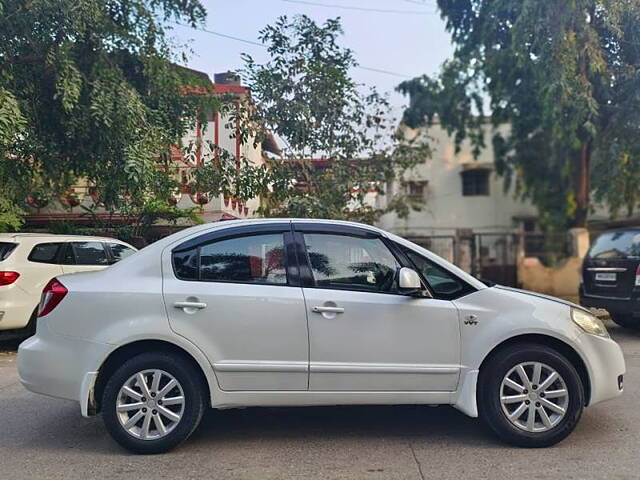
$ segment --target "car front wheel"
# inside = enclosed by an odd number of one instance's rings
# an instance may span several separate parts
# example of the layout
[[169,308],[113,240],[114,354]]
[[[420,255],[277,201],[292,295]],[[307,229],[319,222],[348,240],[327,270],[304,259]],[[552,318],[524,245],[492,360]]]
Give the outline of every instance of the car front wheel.
[[107,430],[120,445],[134,452],[148,454],[165,452],[175,447],[187,439],[197,427],[200,422],[205,406],[203,389],[197,372],[190,362],[179,356],[165,353],[144,353],[130,359],[117,369],[106,384],[102,400],[102,414]]
[[480,372],[478,398],[481,418],[500,438],[509,443],[524,447],[546,447],[558,443],[571,433],[577,424],[582,413],[584,404],[584,389],[580,378],[574,366],[561,354],[549,347],[535,344],[518,344],[506,348],[493,356]]

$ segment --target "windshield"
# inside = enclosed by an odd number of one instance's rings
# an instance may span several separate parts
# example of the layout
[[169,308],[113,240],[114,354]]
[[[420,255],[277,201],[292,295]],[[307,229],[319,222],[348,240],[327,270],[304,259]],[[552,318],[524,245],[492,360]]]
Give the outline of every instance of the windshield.
[[603,233],[596,239],[589,252],[588,257],[596,259],[621,259],[640,256],[640,230],[629,230],[625,231],[620,231]]

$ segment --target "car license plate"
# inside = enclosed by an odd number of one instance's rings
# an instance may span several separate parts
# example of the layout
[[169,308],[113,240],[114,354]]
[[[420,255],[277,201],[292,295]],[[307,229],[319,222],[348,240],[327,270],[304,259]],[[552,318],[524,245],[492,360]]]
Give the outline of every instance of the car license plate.
[[596,281],[604,281],[615,282],[616,280],[616,273],[596,273],[595,278]]

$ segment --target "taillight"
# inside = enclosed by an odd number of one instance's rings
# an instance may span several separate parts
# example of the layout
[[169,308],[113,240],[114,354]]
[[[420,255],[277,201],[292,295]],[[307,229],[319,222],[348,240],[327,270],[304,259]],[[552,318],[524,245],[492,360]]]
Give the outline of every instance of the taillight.
[[68,292],[67,288],[58,280],[54,278],[47,284],[43,290],[37,316],[42,317],[48,314],[61,302]]
[[640,266],[639,264],[636,270],[635,281],[635,286],[640,286]]
[[20,274],[16,272],[10,271],[0,271],[0,286],[10,285],[12,284],[19,278]]

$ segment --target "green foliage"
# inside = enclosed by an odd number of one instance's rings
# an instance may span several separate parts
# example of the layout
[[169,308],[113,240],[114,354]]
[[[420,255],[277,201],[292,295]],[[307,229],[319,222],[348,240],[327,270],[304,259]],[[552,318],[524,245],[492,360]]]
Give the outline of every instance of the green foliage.
[[[264,171],[252,173],[238,181],[262,192],[262,213],[268,216],[291,216],[354,219],[372,223],[387,210],[367,201],[369,192],[385,193],[384,188],[406,170],[423,161],[430,154],[427,145],[405,141],[395,134],[395,123],[389,114],[389,104],[386,98],[355,83],[348,71],[357,64],[351,51],[340,46],[338,41],[342,31],[339,19],[330,19],[320,26],[304,15],[290,19],[284,16],[260,32],[260,40],[266,45],[271,58],[261,65],[248,55],[244,55],[246,79],[257,108],[247,110],[250,124],[259,126],[262,130],[274,132],[285,144],[283,159],[272,159]],[[397,197],[389,199],[388,204],[398,212],[405,212],[407,203]]]
[[23,222],[22,219],[24,212],[11,201],[8,199],[0,196],[0,232],[4,232],[17,231],[21,227]]
[[[510,134],[496,134],[493,139],[498,172],[516,181],[516,193],[531,200],[539,208],[543,222],[549,227],[584,226],[589,209],[589,195],[593,189],[597,200],[606,201],[615,212],[624,206],[630,212],[639,205],[640,198],[637,179],[640,98],[640,4],[636,0],[439,0],[438,4],[455,46],[454,59],[445,64],[438,78],[421,77],[401,84],[399,90],[412,96],[404,121],[413,126],[429,123],[437,113],[443,125],[456,135],[457,142],[469,137],[477,149],[484,148],[482,136],[483,115],[488,111],[493,125],[510,124]],[[593,174],[593,183],[589,183],[589,171]]]
[[165,37],[165,26],[167,21],[180,21],[195,25],[206,17],[200,0],[10,0],[0,0],[2,14],[0,18],[0,184],[4,187],[0,195],[15,205],[21,204],[28,193],[37,190],[59,195],[81,178],[100,189],[102,202],[108,212],[129,213],[133,207],[142,212],[151,199],[165,203],[176,183],[167,178],[166,159],[170,145],[179,143],[181,136],[193,124],[198,108],[215,108],[213,99],[200,95],[184,95],[183,86],[203,83],[198,78],[173,64],[170,46]]

